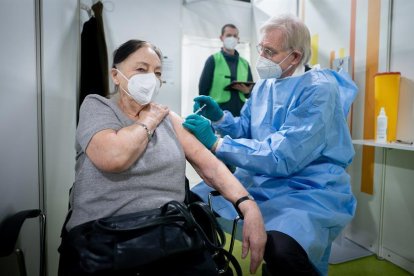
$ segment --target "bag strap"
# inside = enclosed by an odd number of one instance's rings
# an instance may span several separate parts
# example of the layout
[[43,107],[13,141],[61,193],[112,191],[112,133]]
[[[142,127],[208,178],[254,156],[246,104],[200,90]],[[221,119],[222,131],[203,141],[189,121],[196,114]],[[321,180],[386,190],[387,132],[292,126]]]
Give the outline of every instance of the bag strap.
[[187,177],[185,177],[185,197],[184,202],[187,206],[190,202],[190,186],[189,181]]
[[185,221],[185,220],[182,216],[178,215],[171,215],[173,216],[161,217],[155,218],[144,221],[137,226],[135,227],[119,229],[120,228],[114,228],[105,224],[103,220],[99,219],[95,221],[94,226],[107,232],[114,233],[118,232],[119,233],[125,233],[138,231],[155,226],[165,224],[170,224],[177,221]]
[[238,276],[242,276],[242,270],[240,265],[237,259],[229,252],[223,248],[220,248],[219,251],[219,253],[223,254],[229,261],[233,266],[236,271],[236,272]]
[[186,222],[189,228],[192,229],[196,227],[196,224],[193,218],[189,213],[185,206],[177,201],[171,201],[160,207],[161,214],[166,214],[172,210],[176,211],[179,213],[164,216],[156,217],[142,222],[137,226],[129,228],[118,229],[108,226],[104,223],[105,219],[99,219],[95,221],[94,225],[99,228],[105,231],[113,233],[118,232],[126,233],[130,232],[139,231],[143,229],[163,224],[170,224],[175,222],[180,221]]
[[[191,202],[188,206],[190,213],[195,212],[195,208],[198,208],[202,214],[207,220],[206,222],[210,224],[212,231],[215,233],[211,233],[211,240],[205,231],[195,219],[194,220],[199,230],[203,236],[207,246],[211,249],[215,249],[216,250],[224,247],[226,240],[224,232],[218,223],[213,213],[206,203],[198,201],[196,202]],[[218,240],[217,238],[218,235]]]
[[190,229],[194,229],[197,225],[197,224],[190,212],[189,208],[182,203],[174,200],[167,203],[167,204],[162,207],[166,213],[166,211],[168,211],[169,206],[173,206],[175,209],[179,211],[180,215],[182,215],[185,219],[185,220],[188,224]]
[[[198,222],[195,220],[198,229],[199,229],[203,236],[207,246],[211,249],[215,250],[219,254],[224,255],[227,260],[232,264],[238,276],[242,276],[242,272],[241,267],[237,259],[228,251],[224,247],[226,240],[224,232],[218,223],[214,214],[209,206],[203,202],[197,201],[189,204],[188,207],[191,214],[197,209],[201,210],[202,215],[207,219],[207,223],[209,223],[212,228],[213,233],[212,234],[212,240],[210,240],[208,236]],[[220,272],[224,273],[225,271]]]

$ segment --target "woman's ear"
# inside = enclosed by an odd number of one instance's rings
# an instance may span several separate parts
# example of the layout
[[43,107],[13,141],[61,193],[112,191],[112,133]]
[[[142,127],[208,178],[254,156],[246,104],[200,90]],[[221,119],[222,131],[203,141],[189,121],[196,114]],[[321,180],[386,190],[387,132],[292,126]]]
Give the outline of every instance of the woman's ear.
[[117,87],[120,83],[118,79],[118,72],[116,68],[112,68],[111,71],[111,75],[113,82]]

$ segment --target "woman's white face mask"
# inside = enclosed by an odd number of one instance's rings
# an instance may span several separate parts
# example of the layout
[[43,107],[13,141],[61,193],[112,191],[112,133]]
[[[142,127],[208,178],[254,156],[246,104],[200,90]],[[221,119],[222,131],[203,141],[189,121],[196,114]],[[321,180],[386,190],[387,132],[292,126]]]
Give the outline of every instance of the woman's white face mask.
[[159,80],[154,73],[136,74],[132,76],[128,79],[120,70],[116,69],[128,82],[128,91],[126,91],[120,84],[120,88],[140,105],[145,105],[149,103],[154,100],[154,99],[158,94],[161,84]]
[[281,64],[294,52],[292,50],[281,62],[277,63],[276,63],[260,55],[257,61],[256,65],[256,69],[258,74],[261,79],[265,79],[274,78],[279,79],[283,73],[290,69],[292,65],[291,65],[283,71],[280,65]]

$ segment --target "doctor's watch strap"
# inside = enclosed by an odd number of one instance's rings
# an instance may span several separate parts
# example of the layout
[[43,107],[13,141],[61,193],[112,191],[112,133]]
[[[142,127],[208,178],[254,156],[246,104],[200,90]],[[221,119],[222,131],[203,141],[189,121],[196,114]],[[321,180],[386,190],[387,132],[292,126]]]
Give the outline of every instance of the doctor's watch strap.
[[150,142],[152,137],[152,133],[153,134],[147,126],[146,124],[145,126],[145,124],[138,121],[136,121],[135,124],[136,124],[143,127],[145,130],[147,134],[148,140],[148,142]]
[[247,200],[251,200],[254,201],[253,195],[252,197],[250,194],[247,195],[240,198],[235,202],[234,206],[241,220],[242,219],[243,221],[244,217],[242,213],[239,208],[239,205],[243,202]]

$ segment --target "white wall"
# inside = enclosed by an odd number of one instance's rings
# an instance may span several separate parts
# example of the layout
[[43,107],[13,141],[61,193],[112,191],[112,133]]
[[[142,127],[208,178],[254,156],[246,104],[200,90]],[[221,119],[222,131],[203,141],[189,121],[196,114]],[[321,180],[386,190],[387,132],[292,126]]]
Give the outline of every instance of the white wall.
[[[35,7],[36,3],[32,0],[16,1],[8,0],[0,2],[0,30],[1,44],[0,59],[2,63],[0,70],[0,89],[2,97],[0,104],[0,154],[1,158],[0,165],[1,182],[0,187],[0,222],[6,217],[20,211],[30,209],[37,209],[41,208],[40,195],[40,182],[39,167],[41,169],[39,147],[41,125],[38,121],[38,114],[40,114],[40,92],[38,88],[37,71],[38,59],[36,48],[36,38],[40,31],[36,29]],[[35,219],[29,219],[23,225],[18,244],[26,254],[29,276],[38,273],[39,231],[39,222]],[[3,268],[0,264],[0,274],[5,273]]]
[[252,11],[250,3],[240,2],[229,0],[210,0],[208,1],[196,1],[187,3],[183,7],[184,11],[182,23],[183,23],[183,31],[187,36],[210,38],[218,38],[221,34],[221,27],[227,23],[231,23],[237,26],[239,30],[240,42],[249,42],[251,39],[251,19]]
[[104,24],[108,53],[108,60],[111,67],[113,57],[112,52],[123,43],[130,39],[139,39],[149,41],[153,43],[160,48],[164,56],[164,63],[163,80],[167,81],[162,86],[157,101],[170,107],[170,109],[180,114],[181,110],[181,103],[180,99],[181,91],[181,39],[182,35],[181,14],[181,10],[182,0],[115,0],[108,2],[103,1],[104,7],[103,14]]
[[74,178],[75,150],[76,102],[77,97],[78,81],[79,31],[78,0],[42,0],[42,87],[43,139],[45,198],[45,204],[47,216],[47,249],[48,275],[57,275],[58,256],[57,249],[60,242],[60,231],[67,212],[69,189],[72,185]]
[[298,5],[298,1],[286,0],[252,0],[253,6],[254,19],[251,27],[253,33],[258,35],[258,31],[260,27],[269,17],[287,13],[291,14],[298,15],[299,8]]
[[330,63],[329,60],[331,51],[335,51],[337,58],[341,48],[344,49],[345,56],[349,56],[350,32],[350,22],[351,18],[350,13],[350,1],[347,0],[343,1],[336,1],[335,3],[331,3],[331,1],[324,1],[320,2],[314,1],[306,1],[305,7],[306,11],[304,20],[310,30],[312,36],[317,35],[319,36],[318,49],[318,63],[324,68],[329,68]]
[[[57,248],[60,241],[60,230],[67,212],[68,190],[72,183],[74,174],[74,160],[75,156],[74,145],[76,96],[77,92],[77,60],[79,45],[79,19],[76,0],[55,1],[51,0],[36,1],[32,0],[18,1],[7,0],[0,3],[0,33],[2,40],[0,55],[3,65],[0,69],[0,82],[2,94],[0,123],[2,136],[0,147],[2,159],[0,168],[2,179],[0,194],[0,217],[25,209],[42,208],[46,214],[47,222],[47,258],[49,275],[57,275]],[[39,226],[35,219],[25,223],[20,236],[19,242],[26,256],[28,275],[38,275],[39,263]],[[42,16],[35,13],[35,2]]]
[[398,71],[402,73],[400,88],[399,112],[398,116],[397,137],[399,139],[407,141],[414,141],[414,65],[414,38],[410,35],[406,35],[411,32],[414,25],[414,20],[412,13],[414,10],[414,1],[401,0],[399,1],[394,1],[391,34],[391,45],[390,53],[391,57],[390,64],[390,71]]

